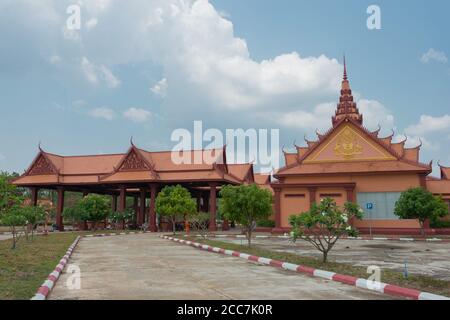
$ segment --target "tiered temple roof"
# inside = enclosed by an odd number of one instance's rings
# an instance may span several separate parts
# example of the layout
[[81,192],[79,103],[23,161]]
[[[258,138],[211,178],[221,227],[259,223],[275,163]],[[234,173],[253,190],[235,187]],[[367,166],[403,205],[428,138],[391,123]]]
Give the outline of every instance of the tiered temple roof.
[[374,131],[369,130],[363,126],[363,118],[353,98],[347,74],[347,68],[344,61],[344,73],[341,88],[341,93],[335,114],[332,118],[332,127],[325,133],[316,132],[317,140],[309,140],[305,137],[306,146],[295,146],[297,152],[293,153],[284,152],[286,166],[282,168],[275,174],[276,178],[286,175],[302,175],[338,173],[393,172],[413,172],[431,173],[432,163],[426,164],[419,162],[419,155],[422,143],[412,148],[405,148],[407,137],[402,141],[393,143],[394,133],[386,137],[379,137],[381,127]]

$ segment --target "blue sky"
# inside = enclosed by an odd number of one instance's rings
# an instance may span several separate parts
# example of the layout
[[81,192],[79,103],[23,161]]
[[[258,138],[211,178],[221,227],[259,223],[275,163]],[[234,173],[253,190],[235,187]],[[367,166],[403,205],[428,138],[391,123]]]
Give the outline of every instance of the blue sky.
[[[170,133],[177,128],[193,129],[193,120],[202,120],[205,128],[270,128],[280,129],[280,144],[292,149],[293,142],[302,143],[304,133],[312,140],[316,128],[324,132],[330,125],[330,116],[338,99],[343,56],[346,52],[351,85],[365,118],[365,125],[374,130],[379,122],[386,136],[394,127],[397,140],[407,133],[411,147],[423,139],[422,161],[438,160],[450,166],[448,146],[450,142],[450,44],[448,40],[450,3],[444,0],[424,1],[311,1],[202,0],[198,1],[158,0],[128,2],[109,0],[60,1],[0,0],[0,88],[1,106],[0,129],[0,170],[23,172],[36,154],[39,140],[46,151],[68,155],[126,152],[131,135],[137,145],[150,150],[171,149]],[[66,28],[67,6],[78,2],[81,9],[81,29],[73,31]],[[366,8],[373,3],[381,8],[381,30],[368,30]]]

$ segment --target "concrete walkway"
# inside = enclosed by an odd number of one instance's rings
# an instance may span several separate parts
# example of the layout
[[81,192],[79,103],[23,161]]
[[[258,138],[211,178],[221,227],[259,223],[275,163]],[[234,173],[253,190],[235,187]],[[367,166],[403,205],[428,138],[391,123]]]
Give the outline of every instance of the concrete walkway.
[[253,263],[237,258],[201,251],[191,247],[164,240],[153,234],[138,234],[113,237],[83,238],[74,252],[68,264],[77,264],[81,270],[81,290],[70,290],[66,285],[69,275],[64,272],[61,276],[48,299],[197,299],[262,299],[266,300],[281,299],[389,299],[390,297],[350,286]]

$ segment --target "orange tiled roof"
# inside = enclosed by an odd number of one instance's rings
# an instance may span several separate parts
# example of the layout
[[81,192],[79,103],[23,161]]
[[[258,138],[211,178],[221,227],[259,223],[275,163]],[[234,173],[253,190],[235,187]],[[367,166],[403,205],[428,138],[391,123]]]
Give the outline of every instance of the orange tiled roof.
[[250,170],[252,170],[253,166],[250,162],[246,164],[228,164],[228,172],[233,176],[242,181],[248,180],[247,182],[251,182],[252,181],[248,181],[254,179],[252,178],[249,179],[248,175],[251,174]]
[[180,154],[169,151],[152,152],[137,148],[133,144],[127,153],[80,156],[64,156],[48,153],[41,150],[25,174],[14,180],[15,185],[56,184],[89,184],[104,183],[162,181],[220,181],[237,184],[242,183],[249,170],[252,169],[252,164],[230,165],[226,164],[225,148],[221,149],[185,151],[182,155],[193,162],[200,159],[199,163],[183,163],[177,164],[172,161],[172,157]]
[[261,188],[266,189],[270,191],[271,193],[275,193],[274,192],[270,184],[271,182],[271,177],[270,175],[262,174],[256,174],[254,175],[255,183]]
[[450,167],[445,167],[441,165],[440,164],[441,174],[441,179],[450,180]]

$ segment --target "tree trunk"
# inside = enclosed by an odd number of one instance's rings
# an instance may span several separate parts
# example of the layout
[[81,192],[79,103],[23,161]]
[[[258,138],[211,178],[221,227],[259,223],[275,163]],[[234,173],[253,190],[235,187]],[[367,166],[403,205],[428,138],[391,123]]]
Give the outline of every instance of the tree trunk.
[[248,246],[249,248],[251,245],[251,237],[252,235],[251,226],[248,230],[247,234]]
[[177,219],[172,219],[173,235],[177,234],[176,233],[176,224],[175,220]]
[[14,225],[11,229],[13,237],[13,240],[12,249],[15,249],[16,247],[16,231]]
[[423,237],[425,236],[424,225],[424,221],[419,220],[419,222],[421,230],[421,236]]
[[326,263],[327,261],[327,256],[328,252],[327,251],[323,251],[323,261],[321,262]]

